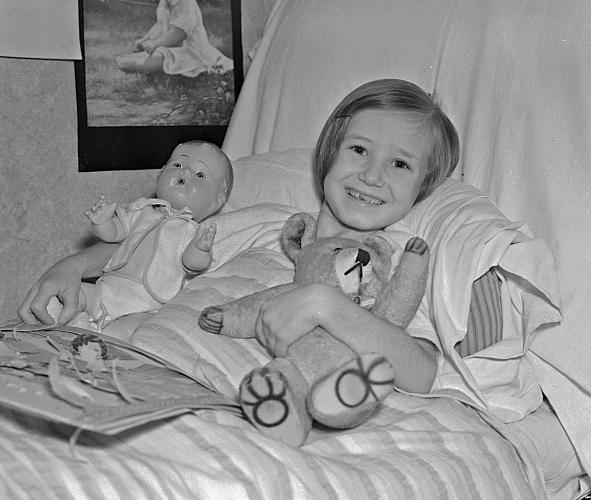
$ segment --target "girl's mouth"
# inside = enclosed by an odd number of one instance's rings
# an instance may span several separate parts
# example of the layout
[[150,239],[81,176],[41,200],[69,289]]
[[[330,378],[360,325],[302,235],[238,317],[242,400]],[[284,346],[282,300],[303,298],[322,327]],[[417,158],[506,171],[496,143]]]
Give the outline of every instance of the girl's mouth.
[[350,196],[355,199],[364,204],[375,206],[379,206],[385,203],[379,199],[360,192],[351,188],[346,188],[345,190],[348,196]]

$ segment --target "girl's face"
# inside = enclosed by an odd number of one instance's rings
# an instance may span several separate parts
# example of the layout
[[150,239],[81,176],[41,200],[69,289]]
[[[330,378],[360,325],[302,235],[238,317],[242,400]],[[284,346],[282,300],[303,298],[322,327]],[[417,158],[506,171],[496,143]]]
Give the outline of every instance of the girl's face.
[[182,144],[176,147],[169,159],[160,172],[157,181],[157,197],[168,201],[172,207],[179,210],[186,207],[190,209],[195,220],[200,221],[216,211],[226,202],[226,188],[228,165],[221,153],[208,144]]
[[324,183],[325,200],[323,210],[325,216],[334,218],[334,222],[353,229],[363,231],[380,230],[400,220],[407,215],[414,204],[427,171],[428,160],[433,148],[433,136],[416,115],[399,111],[368,109],[359,112],[351,118],[336,161],[326,176]]

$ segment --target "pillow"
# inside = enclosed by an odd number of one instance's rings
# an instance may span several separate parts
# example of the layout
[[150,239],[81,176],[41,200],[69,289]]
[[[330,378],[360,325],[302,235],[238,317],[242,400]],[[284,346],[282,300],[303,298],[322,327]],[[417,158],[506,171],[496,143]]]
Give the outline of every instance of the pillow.
[[320,200],[316,191],[315,183],[311,165],[312,161],[313,149],[293,149],[283,152],[272,152],[247,156],[232,162],[234,169],[234,187],[221,213],[239,209],[259,203],[275,203],[289,205],[297,208],[301,211],[316,213],[320,210]]
[[[425,239],[430,246],[430,274],[424,299],[417,315],[409,327],[435,331],[441,353],[438,375],[431,393],[438,395],[450,395],[495,415],[507,422],[517,420],[538,407],[541,402],[541,389],[525,355],[535,333],[561,320],[559,295],[553,257],[548,247],[541,239],[534,237],[525,223],[509,221],[483,192],[450,177],[426,199],[416,205],[403,221],[391,227],[396,229],[402,226]],[[454,348],[466,335],[473,282],[493,268],[501,281],[503,340],[463,359]]]

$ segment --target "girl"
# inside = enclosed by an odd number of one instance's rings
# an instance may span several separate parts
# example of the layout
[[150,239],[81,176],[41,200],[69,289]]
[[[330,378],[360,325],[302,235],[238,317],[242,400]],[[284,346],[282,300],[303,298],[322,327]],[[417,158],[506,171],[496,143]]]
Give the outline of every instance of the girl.
[[[459,158],[459,140],[454,126],[433,99],[416,85],[403,80],[385,79],[370,82],[356,89],[343,99],[330,116],[319,137],[314,158],[316,181],[324,200],[318,218],[318,237],[338,236],[359,237],[365,233],[381,230],[405,217],[416,202],[426,197],[453,172]],[[320,326],[359,353],[368,352],[382,352],[392,364],[397,387],[410,392],[425,393],[431,389],[437,367],[436,347],[430,340],[412,337],[404,331],[358,306],[353,306],[348,298],[328,285],[312,283],[268,300],[261,310],[257,324],[257,338],[277,354],[282,356],[289,345],[316,326]]]

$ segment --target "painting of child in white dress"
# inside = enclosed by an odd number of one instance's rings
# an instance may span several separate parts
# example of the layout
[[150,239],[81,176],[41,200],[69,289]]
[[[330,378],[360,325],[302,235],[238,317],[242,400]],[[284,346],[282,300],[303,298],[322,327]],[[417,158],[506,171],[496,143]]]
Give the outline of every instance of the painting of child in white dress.
[[232,10],[231,0],[83,0],[85,77],[87,118],[89,127],[147,126],[176,126],[227,125],[234,106],[235,97],[234,52]]

